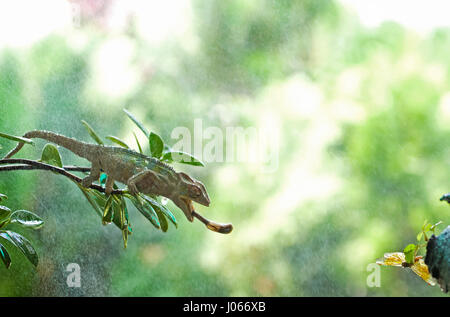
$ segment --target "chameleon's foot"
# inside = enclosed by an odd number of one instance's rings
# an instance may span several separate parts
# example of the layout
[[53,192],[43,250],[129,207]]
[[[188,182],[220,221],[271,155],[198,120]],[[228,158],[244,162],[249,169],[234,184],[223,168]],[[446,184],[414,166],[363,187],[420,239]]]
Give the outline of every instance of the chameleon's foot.
[[108,175],[105,186],[105,192],[108,196],[109,195],[113,192],[114,188],[114,179],[110,176]]
[[129,183],[127,184],[128,190],[130,193],[130,194],[134,196],[138,194],[139,192],[137,188],[135,183]]

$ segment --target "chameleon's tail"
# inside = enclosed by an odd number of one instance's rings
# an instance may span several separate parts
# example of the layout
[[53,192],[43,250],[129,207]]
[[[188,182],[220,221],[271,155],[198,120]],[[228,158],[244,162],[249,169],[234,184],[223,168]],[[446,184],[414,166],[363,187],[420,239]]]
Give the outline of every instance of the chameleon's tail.
[[[84,158],[89,159],[91,158],[95,145],[79,141],[75,139],[71,138],[55,133],[48,131],[38,130],[34,130],[26,133],[23,137],[29,139],[34,138],[38,138],[46,140],[56,144],[65,148],[77,155]],[[24,143],[20,142],[16,147],[7,154],[4,158],[10,158],[15,154],[23,147]]]

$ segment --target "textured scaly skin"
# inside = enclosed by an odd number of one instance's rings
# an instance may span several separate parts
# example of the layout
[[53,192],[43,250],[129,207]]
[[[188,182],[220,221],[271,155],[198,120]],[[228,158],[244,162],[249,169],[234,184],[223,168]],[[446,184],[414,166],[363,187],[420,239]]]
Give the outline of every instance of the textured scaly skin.
[[[49,141],[65,148],[77,155],[90,161],[92,165],[90,174],[82,180],[82,185],[88,187],[99,178],[101,170],[107,174],[107,178],[105,191],[109,195],[113,189],[114,180],[127,185],[130,192],[135,195],[139,192],[144,194],[159,195],[171,199],[184,213],[189,221],[193,221],[193,209],[191,200],[209,207],[210,201],[206,189],[202,183],[181,172],[177,172],[170,166],[155,158],[149,157],[131,150],[119,147],[99,145],[87,143],[52,132],[40,130],[35,130],[26,133],[23,137],[31,139],[38,138]],[[5,158],[11,157],[23,147],[24,143],[19,143],[14,149],[7,154]]]

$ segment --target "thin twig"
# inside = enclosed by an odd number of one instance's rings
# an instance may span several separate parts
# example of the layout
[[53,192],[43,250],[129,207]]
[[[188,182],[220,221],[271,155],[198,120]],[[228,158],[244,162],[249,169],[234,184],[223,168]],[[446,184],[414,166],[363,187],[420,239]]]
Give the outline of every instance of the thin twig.
[[[24,170],[46,170],[46,167],[45,169],[41,167],[29,165],[14,165],[16,164],[12,165],[0,166],[0,171]],[[63,169],[67,171],[82,172],[90,172],[90,168],[88,167],[67,166],[63,166]]]
[[64,169],[67,171],[86,172],[90,172],[91,168],[89,167],[70,166],[63,166],[63,170]]

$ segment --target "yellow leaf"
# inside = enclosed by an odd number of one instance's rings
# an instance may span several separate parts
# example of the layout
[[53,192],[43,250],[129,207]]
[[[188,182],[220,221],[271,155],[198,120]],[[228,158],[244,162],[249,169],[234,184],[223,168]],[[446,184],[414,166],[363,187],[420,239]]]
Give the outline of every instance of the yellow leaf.
[[427,266],[422,258],[418,258],[415,262],[411,267],[412,271],[422,278],[422,279],[430,285],[434,286],[435,282],[430,273]]
[[378,259],[376,262],[377,264],[382,265],[392,266],[396,266],[403,267],[402,263],[406,262],[405,261],[405,254],[402,252],[394,252],[392,253],[385,253],[383,259]]

